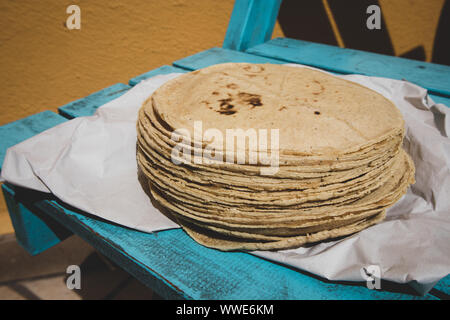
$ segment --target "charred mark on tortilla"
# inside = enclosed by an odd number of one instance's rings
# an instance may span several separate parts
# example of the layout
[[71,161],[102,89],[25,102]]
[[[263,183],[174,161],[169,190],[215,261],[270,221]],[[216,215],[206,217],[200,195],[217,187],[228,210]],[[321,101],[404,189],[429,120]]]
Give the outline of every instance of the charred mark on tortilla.
[[228,93],[228,98],[221,99],[217,100],[219,103],[219,110],[216,111],[221,114],[225,114],[227,115],[234,114],[238,111],[234,109],[236,107],[231,103],[234,101],[241,104],[245,104],[250,105],[252,109],[263,105],[260,95],[241,92],[235,96]]
[[256,94],[252,94],[243,92],[239,92],[238,96],[243,102],[248,104],[252,106],[252,108],[260,106],[264,105],[263,104],[261,101],[261,96]]
[[232,98],[224,98],[226,99],[221,99],[217,100],[220,102],[220,107],[222,107],[228,105],[229,105],[229,104],[232,100]]
[[221,114],[228,115],[230,115],[234,114],[238,111],[234,110],[222,110],[218,112]]
[[314,114],[318,115],[322,114],[318,111],[315,111]]
[[220,107],[218,111],[220,114],[229,115],[231,115],[237,112],[236,110],[232,110],[234,109],[234,105],[233,105],[229,102],[232,102],[232,98],[225,98],[227,99],[222,99],[218,100],[220,103]]

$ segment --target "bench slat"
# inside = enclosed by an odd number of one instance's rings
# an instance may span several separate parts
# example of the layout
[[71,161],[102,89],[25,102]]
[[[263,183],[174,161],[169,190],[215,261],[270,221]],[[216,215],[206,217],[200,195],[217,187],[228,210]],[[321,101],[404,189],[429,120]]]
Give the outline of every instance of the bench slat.
[[93,115],[98,108],[104,104],[119,97],[129,90],[131,88],[129,85],[118,83],[94,93],[86,97],[76,100],[58,108],[59,113],[65,117],[69,119],[82,116],[89,116]]
[[259,44],[249,49],[245,52],[261,56],[278,59],[289,62],[304,64],[340,73],[347,74],[353,73],[374,76],[386,77],[396,79],[405,79],[421,86],[433,93],[450,96],[450,67],[436,64],[362,51],[337,47],[328,45],[286,38],[276,38],[263,44]]
[[433,289],[435,289],[447,295],[448,296],[447,299],[450,299],[450,275],[447,276],[439,281],[434,287]]
[[[257,56],[236,51],[219,48],[212,48],[174,62],[174,65],[190,70],[195,70],[216,64],[229,62],[268,63],[283,64],[288,63],[301,63],[297,61],[278,60],[276,56],[269,58],[262,56]],[[446,97],[434,94],[429,91],[429,94],[435,102],[442,103],[449,107],[450,107],[450,97]],[[327,70],[337,74],[343,74],[343,72],[339,72],[336,70]],[[314,66],[319,68],[321,66]]]
[[0,126],[0,171],[8,148],[13,146],[46,130],[66,121],[67,119],[51,111],[43,111],[43,112],[35,114],[19,120]]
[[[3,192],[5,200],[18,243],[32,255],[38,254],[55,245],[64,239],[69,235],[63,226],[55,226],[55,222],[52,222],[48,215],[44,215],[36,208],[24,203],[20,203],[12,194]],[[7,149],[48,129],[67,121],[67,119],[51,111],[45,111],[7,124],[0,127],[0,166],[2,166]]]
[[183,73],[188,72],[188,70],[171,66],[165,65],[140,75],[129,80],[129,86],[133,86],[139,83],[140,81],[145,80],[154,76],[159,75],[173,73]]
[[269,63],[280,64],[285,63],[284,61],[263,57],[232,50],[221,48],[216,47],[187,57],[176,61],[173,64],[174,66],[190,70],[195,70],[207,67],[215,64],[233,62],[262,63]]
[[[407,294],[370,290],[362,285],[350,286],[325,282],[297,271],[242,252],[222,252],[199,245],[180,229],[176,229],[152,233],[145,233],[123,227],[65,208],[53,200],[43,200],[35,202],[35,206],[55,219],[72,231],[83,238],[138,279],[164,297],[169,298],[202,299],[437,299],[431,295],[420,297]],[[8,192],[14,192],[9,188]]]
[[[50,216],[33,205],[33,199],[23,197],[19,196],[4,184],[2,189],[4,197],[15,233],[17,241],[29,254],[34,255],[38,254],[50,248],[59,243],[73,234]],[[23,201],[18,201],[19,197]]]

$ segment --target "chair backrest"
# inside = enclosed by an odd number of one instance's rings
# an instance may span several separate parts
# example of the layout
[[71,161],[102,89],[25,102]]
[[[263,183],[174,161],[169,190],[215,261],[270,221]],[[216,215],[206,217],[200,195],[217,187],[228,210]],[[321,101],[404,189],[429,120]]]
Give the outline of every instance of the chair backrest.
[[248,48],[267,41],[270,40],[278,14],[281,3],[282,0],[236,0],[232,13],[223,45],[223,48],[243,51]]

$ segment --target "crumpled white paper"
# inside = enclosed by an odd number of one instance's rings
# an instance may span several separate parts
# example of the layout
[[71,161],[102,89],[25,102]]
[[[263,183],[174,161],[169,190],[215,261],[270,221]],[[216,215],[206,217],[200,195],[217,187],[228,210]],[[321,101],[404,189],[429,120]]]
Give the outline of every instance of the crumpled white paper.
[[[416,182],[402,199],[387,211],[387,217],[383,222],[344,239],[296,249],[273,252],[260,251],[251,253],[259,256],[304,270],[331,280],[365,281],[360,270],[373,265],[380,268],[382,279],[402,283],[409,283],[420,293],[425,293],[433,287],[436,282],[450,273],[450,138],[450,109],[441,104],[436,104],[428,97],[425,89],[404,81],[356,75],[348,75],[341,78],[359,83],[381,93],[396,104],[402,113],[406,124],[405,148],[412,157],[416,167]],[[136,123],[138,110],[145,99],[158,87],[179,74],[157,76],[141,82],[122,96],[99,108],[94,116],[77,118],[59,125],[8,149],[2,169],[2,179],[17,185],[45,192],[50,192],[63,201],[86,212],[125,226],[146,232],[151,232],[180,227],[154,208],[138,181],[136,158]]]

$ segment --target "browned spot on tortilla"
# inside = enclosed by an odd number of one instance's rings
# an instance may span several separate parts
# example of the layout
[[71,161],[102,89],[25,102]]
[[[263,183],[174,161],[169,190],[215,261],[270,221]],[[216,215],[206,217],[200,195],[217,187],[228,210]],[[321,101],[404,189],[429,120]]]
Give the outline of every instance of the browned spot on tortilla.
[[241,93],[238,93],[238,96],[242,101],[243,102],[253,106],[252,107],[262,106],[263,105],[261,101],[261,96],[256,94],[252,94],[243,92],[239,92]]
[[228,98],[220,99],[216,101],[219,102],[219,110],[216,110],[218,113],[227,115],[234,114],[239,111],[235,108],[236,102],[238,106],[244,104],[250,105],[252,109],[263,105],[260,95],[243,92],[239,92],[237,95],[233,95],[227,92]]
[[257,65],[246,65],[248,66],[244,66],[243,69],[249,72],[258,73],[259,73],[265,70],[264,67]]
[[228,88],[231,89],[236,89],[239,87],[235,84],[233,83],[231,83],[225,86]]
[[221,110],[217,111],[221,114],[226,115],[231,115],[236,113],[238,111],[231,109],[229,110]]
[[287,109],[286,106],[283,106],[279,108],[279,112],[280,111]]
[[315,111],[314,114],[318,115],[322,114],[318,111]]
[[229,104],[232,100],[231,98],[224,98],[226,99],[221,99],[217,100],[220,102],[220,107],[222,107]]
[[232,98],[225,98],[227,99],[222,99],[218,100],[220,103],[220,107],[218,111],[217,112],[221,114],[228,115],[229,115],[233,114],[237,112],[234,108],[234,105],[231,104],[232,100]]
[[212,92],[213,95],[218,95],[220,94],[216,91]]

